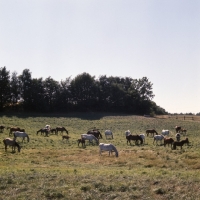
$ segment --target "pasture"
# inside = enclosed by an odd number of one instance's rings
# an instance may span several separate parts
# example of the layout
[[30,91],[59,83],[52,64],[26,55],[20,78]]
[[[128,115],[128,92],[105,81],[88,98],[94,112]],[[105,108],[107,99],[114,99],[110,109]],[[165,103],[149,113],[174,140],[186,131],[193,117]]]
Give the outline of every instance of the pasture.
[[[113,199],[117,200],[126,199],[178,199],[199,199],[200,191],[200,122],[183,120],[168,118],[150,118],[139,116],[96,113],[82,114],[75,113],[73,114],[55,114],[45,115],[29,114],[5,115],[1,114],[0,119],[0,124],[9,127],[21,127],[29,135],[30,141],[26,140],[22,142],[22,138],[17,137],[17,141],[21,147],[21,152],[12,153],[11,147],[5,152],[3,141],[6,137],[13,138],[9,134],[9,130],[5,129],[0,135],[0,199],[16,200],[17,199],[63,199],[84,200]],[[174,150],[169,146],[164,147],[163,143],[153,144],[153,136],[145,137],[145,143],[141,145],[137,145],[133,142],[127,144],[125,133],[126,130],[130,130],[132,134],[142,134],[148,129],[155,129],[160,135],[163,129],[170,131],[170,137],[175,138],[175,126],[180,126],[187,129],[187,136],[190,142],[189,146],[184,145],[182,149],[178,147]],[[117,148],[119,155],[117,158],[113,152],[111,155],[106,151],[99,155],[99,146],[95,143],[91,144],[86,140],[86,147],[77,144],[77,140],[81,138],[81,134],[86,133],[95,127],[100,131],[103,137],[99,142],[104,143],[111,143]],[[58,126],[67,128],[69,140],[63,140],[61,133],[56,134],[50,133],[48,137],[37,132],[39,129],[44,128],[47,123],[54,129]],[[107,129],[113,131],[113,139],[106,139],[104,132]],[[64,131],[62,135],[67,135]],[[182,140],[186,137],[182,135]]]

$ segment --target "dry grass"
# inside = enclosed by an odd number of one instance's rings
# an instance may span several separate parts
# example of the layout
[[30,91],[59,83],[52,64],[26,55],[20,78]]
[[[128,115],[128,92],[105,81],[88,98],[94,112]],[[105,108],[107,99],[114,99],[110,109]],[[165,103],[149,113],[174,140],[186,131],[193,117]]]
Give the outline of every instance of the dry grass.
[[[200,123],[196,122],[180,121],[173,119],[158,119],[133,116],[107,116],[91,114],[92,115],[73,115],[62,116],[2,116],[0,124],[11,125],[17,125],[25,128],[30,137],[30,142],[20,143],[23,147],[21,153],[12,153],[10,148],[6,154],[3,146],[2,139],[8,136],[8,130],[5,130],[0,136],[0,199],[71,199],[75,200],[86,199],[162,199],[198,199],[200,195],[199,185],[200,181],[199,137]],[[145,145],[127,145],[124,133],[125,130],[129,129],[135,134],[142,133],[148,128],[152,127],[161,132],[162,128],[171,130],[172,137],[174,137],[174,127],[179,124],[187,128],[189,132],[187,136],[191,142],[189,146],[183,146],[183,149],[171,150],[171,148],[160,145],[153,145],[153,138],[147,137]],[[108,152],[103,152],[102,156],[99,156],[99,150],[98,146],[87,143],[86,148],[78,147],[76,140],[79,138],[81,133],[85,133],[89,127],[95,127],[102,128],[102,131],[108,128],[112,128],[114,135],[114,140],[107,140],[104,138],[100,141],[107,143],[112,142],[117,148],[120,155],[117,159],[114,154],[108,157]],[[36,135],[36,131],[40,128],[44,127],[45,124],[49,124],[53,127],[60,126],[64,126],[68,129],[70,137],[69,142],[62,140],[62,136],[51,135],[47,137]]]

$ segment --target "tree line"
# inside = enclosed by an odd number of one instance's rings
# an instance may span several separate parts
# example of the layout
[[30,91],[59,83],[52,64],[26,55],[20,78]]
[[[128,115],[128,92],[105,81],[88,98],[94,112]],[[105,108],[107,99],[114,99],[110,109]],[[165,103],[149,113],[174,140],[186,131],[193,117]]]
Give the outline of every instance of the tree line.
[[24,69],[22,74],[18,75],[16,71],[11,73],[5,66],[0,69],[0,110],[1,112],[9,110],[12,111],[19,111],[50,112],[65,112],[82,111],[118,112],[147,115],[154,114],[167,114],[166,110],[158,106],[152,100],[154,96],[152,88],[153,85],[146,76],[140,79],[133,79],[129,77],[117,77],[102,75],[97,78],[87,73],[78,74],[75,78],[67,77],[66,79],[59,82],[50,77],[43,80],[43,78],[32,78],[31,73],[29,69]]

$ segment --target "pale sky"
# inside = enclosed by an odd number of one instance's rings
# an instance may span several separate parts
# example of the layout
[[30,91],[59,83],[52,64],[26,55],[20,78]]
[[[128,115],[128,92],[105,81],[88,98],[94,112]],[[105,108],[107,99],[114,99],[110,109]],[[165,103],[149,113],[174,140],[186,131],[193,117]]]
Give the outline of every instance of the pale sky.
[[0,67],[6,67],[11,73],[15,71],[20,75],[24,69],[29,69],[32,74],[32,78],[41,78],[45,79],[50,77],[59,82],[71,76],[73,78],[85,72],[97,78],[101,75],[123,77],[130,77],[134,79],[139,79],[146,76],[153,85],[154,100],[158,106],[160,106],[170,113],[187,113],[191,112],[195,114],[200,112],[200,0],[164,0],[0,0]]

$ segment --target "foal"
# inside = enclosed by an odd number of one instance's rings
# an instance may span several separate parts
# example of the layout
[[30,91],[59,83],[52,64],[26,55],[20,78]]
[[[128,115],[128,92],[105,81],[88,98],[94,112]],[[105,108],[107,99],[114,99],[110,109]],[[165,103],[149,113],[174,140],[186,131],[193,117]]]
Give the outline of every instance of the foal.
[[85,139],[82,138],[77,140],[78,144],[78,147],[81,142],[83,148],[83,146],[87,146],[85,144]]
[[164,138],[164,147],[165,147],[167,143],[169,147],[169,144],[171,144],[171,148],[172,147],[174,140],[174,139],[170,137],[171,138]]
[[62,137],[63,141],[65,138],[68,142],[70,137],[66,135],[63,135]]
[[20,152],[21,147],[19,145],[15,140],[16,139],[13,139],[7,138],[3,140],[3,142],[5,146],[5,151],[7,151],[7,146],[11,146],[12,148],[12,152],[15,151],[15,147],[19,148],[18,149],[18,152]]

